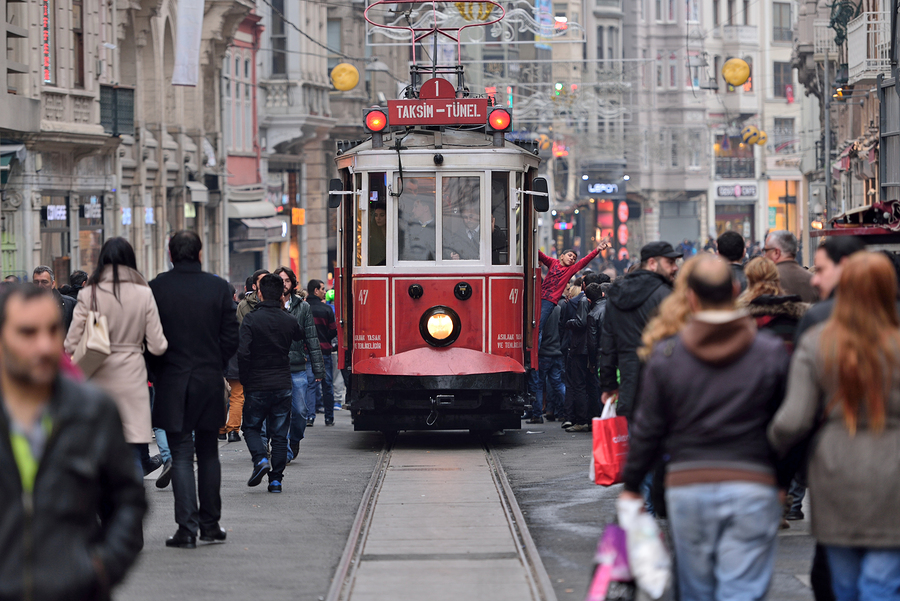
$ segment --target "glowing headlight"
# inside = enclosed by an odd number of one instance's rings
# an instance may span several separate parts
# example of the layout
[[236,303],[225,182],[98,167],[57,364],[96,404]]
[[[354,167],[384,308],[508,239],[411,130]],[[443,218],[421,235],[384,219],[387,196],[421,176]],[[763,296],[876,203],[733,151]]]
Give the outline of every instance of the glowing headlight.
[[419,326],[420,333],[425,341],[431,346],[440,347],[450,346],[460,335],[462,327],[460,319],[457,313],[449,307],[439,305],[430,308],[423,313],[420,319]]
[[433,314],[428,318],[426,327],[429,334],[436,339],[442,341],[448,338],[453,333],[453,322],[449,315],[443,314]]

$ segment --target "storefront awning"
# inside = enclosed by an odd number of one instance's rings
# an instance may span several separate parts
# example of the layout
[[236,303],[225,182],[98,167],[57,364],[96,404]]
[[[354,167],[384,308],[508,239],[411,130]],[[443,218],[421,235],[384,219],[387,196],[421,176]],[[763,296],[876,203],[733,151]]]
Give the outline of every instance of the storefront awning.
[[0,145],[0,183],[4,184],[7,183],[10,170],[10,162],[15,158],[20,161],[24,161],[25,147],[22,143],[17,145]]
[[186,185],[190,202],[195,203],[207,204],[209,199],[208,194],[208,188],[200,182],[192,181],[187,181]]
[[241,219],[240,223],[247,229],[236,232],[236,237],[231,242],[242,241],[240,242],[261,241],[265,243],[284,241],[287,237],[288,233],[287,221],[278,218],[268,217],[269,218],[249,219]]
[[258,201],[243,202],[229,201],[228,206],[228,218],[233,219],[251,219],[273,217],[276,215],[276,210],[274,205],[270,202],[266,200],[256,200]]

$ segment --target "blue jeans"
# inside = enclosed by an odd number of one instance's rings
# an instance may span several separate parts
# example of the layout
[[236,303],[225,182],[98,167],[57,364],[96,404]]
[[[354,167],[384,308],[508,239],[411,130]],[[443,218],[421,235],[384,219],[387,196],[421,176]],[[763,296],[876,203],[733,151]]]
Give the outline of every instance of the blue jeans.
[[900,548],[887,549],[826,546],[827,554],[831,572],[833,590],[837,601],[900,601]]
[[[159,428],[153,428],[155,436],[156,443],[158,447],[161,458],[165,463],[171,460],[172,456],[169,448],[168,441],[165,431]],[[153,407],[155,399],[155,387],[149,387],[150,395],[151,411]]]
[[307,362],[308,391],[306,401],[308,419],[315,420],[316,410],[316,406],[320,398],[324,407],[325,422],[333,422],[334,418],[333,368],[332,354],[327,355],[323,354],[323,359],[325,372],[325,376],[322,382],[316,382],[312,370],[311,360]]
[[757,483],[737,481],[686,485],[668,488],[666,495],[668,514],[674,542],[680,599],[684,601],[749,601],[765,598],[772,576],[776,550],[776,539],[781,520],[782,509],[776,487]]
[[545,299],[541,299],[541,310],[539,322],[539,337],[538,348],[540,349],[544,327],[547,319],[557,305]]
[[562,416],[563,410],[562,406],[565,396],[565,386],[563,382],[564,358],[560,357],[539,357],[539,377],[540,384],[537,389],[538,401],[544,412],[558,417]]
[[306,425],[307,413],[306,401],[308,386],[307,372],[305,371],[292,372],[292,395],[290,429],[290,443],[299,445],[299,442],[304,438]]
[[291,389],[259,391],[249,391],[245,389],[245,402],[243,408],[243,427],[244,437],[252,457],[253,465],[258,465],[261,460],[267,458],[267,449],[262,437],[261,431],[264,422],[272,448],[269,481],[282,481],[284,468],[286,464],[292,399]]

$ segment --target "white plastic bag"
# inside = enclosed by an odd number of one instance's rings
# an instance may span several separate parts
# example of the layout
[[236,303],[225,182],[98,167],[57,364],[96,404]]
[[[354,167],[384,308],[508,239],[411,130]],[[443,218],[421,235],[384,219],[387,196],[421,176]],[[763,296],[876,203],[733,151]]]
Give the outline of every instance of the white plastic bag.
[[665,591],[671,574],[671,559],[665,547],[660,531],[654,518],[643,511],[643,500],[626,500],[618,499],[617,508],[619,525],[625,530],[629,564],[633,576],[639,588],[645,592],[653,599],[660,599]]

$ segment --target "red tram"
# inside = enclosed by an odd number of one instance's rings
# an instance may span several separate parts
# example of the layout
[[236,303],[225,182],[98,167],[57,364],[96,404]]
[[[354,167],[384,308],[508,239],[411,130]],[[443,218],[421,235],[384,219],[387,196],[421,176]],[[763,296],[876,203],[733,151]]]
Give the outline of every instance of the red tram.
[[[335,273],[335,306],[338,325],[339,367],[351,367],[350,406],[356,430],[468,429],[478,431],[520,428],[526,393],[526,367],[537,364],[540,271],[535,243],[536,211],[548,210],[547,181],[536,176],[539,159],[533,151],[503,139],[511,120],[509,110],[490,106],[489,98],[468,97],[462,86],[462,67],[446,68],[458,77],[456,87],[438,75],[417,86],[426,69],[412,67],[413,97],[366,111],[366,126],[372,137],[336,157],[340,180],[332,180],[329,205],[338,209],[338,268]],[[443,70],[430,66],[426,72],[439,75]]]

